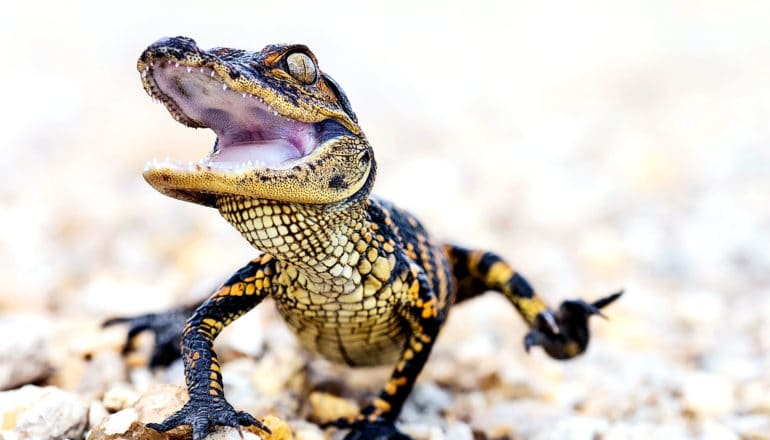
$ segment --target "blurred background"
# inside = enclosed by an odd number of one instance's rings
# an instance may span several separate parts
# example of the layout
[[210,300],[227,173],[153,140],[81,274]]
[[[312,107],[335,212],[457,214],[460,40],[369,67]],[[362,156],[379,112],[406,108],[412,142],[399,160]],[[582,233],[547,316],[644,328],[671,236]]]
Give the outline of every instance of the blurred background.
[[[520,343],[526,329],[504,299],[491,294],[456,309],[422,380],[452,394],[455,414],[476,430],[510,419],[513,438],[567,438],[576,432],[615,438],[769,438],[770,422],[770,43],[769,2],[687,1],[579,2],[266,2],[55,2],[8,6],[0,19],[3,50],[0,164],[0,325],[15,330],[2,358],[34,332],[54,352],[48,366],[104,343],[96,326],[103,317],[157,310],[201,298],[256,253],[215,211],[161,196],[141,179],[144,163],[154,157],[196,161],[211,148],[213,133],[183,127],[144,94],[134,64],[145,46],[163,36],[187,35],[204,48],[222,46],[256,50],[275,42],[305,43],[345,90],[375,150],[380,170],[375,192],[416,213],[436,236],[468,246],[495,249],[521,271],[552,304],[576,296],[594,298],[622,287],[627,294],[607,312],[611,320],[593,323],[595,338],[586,357],[560,364],[537,352],[526,356]],[[60,387],[83,390],[80,379],[63,379],[58,372]],[[271,306],[259,318],[273,322]],[[111,332],[110,343],[119,343],[121,333]],[[254,345],[273,337],[265,332]],[[468,395],[475,404],[460,405]]]

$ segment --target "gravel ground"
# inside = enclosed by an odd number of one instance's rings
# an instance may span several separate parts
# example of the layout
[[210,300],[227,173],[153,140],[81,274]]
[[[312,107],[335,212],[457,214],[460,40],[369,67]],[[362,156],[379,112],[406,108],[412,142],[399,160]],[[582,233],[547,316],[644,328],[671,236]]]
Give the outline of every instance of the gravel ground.
[[[150,340],[142,337],[135,353],[124,359],[118,354],[126,329],[99,329],[104,317],[159,310],[202,297],[255,253],[215,212],[160,196],[140,179],[144,161],[154,158],[196,159],[209,149],[212,134],[183,128],[144,95],[133,65],[143,46],[166,34],[194,36],[204,47],[223,45],[256,49],[275,41],[305,42],[315,51],[323,68],[344,86],[373,145],[381,168],[375,192],[417,213],[437,236],[468,245],[492,249],[507,257],[552,304],[576,296],[594,298],[623,287],[627,294],[608,310],[610,321],[593,321],[594,340],[585,357],[564,363],[522,349],[525,326],[502,298],[491,293],[455,308],[419,383],[402,415],[402,429],[421,439],[770,439],[770,54],[766,24],[770,6],[760,3],[597,2],[585,5],[474,2],[472,9],[435,2],[381,6],[330,2],[321,11],[309,0],[294,7],[241,1],[214,9],[208,4],[138,2],[117,6],[98,2],[11,11],[2,27],[8,63],[0,76],[6,85],[0,187],[0,332],[0,420],[0,438],[117,438],[157,438],[142,425],[183,401],[181,364],[154,373],[145,367]],[[265,416],[279,438],[318,439],[328,435],[311,422],[348,413],[382,384],[388,370],[349,371],[303,353],[268,302],[231,326],[219,340],[228,397],[237,407]],[[239,438],[225,430],[215,438]]]

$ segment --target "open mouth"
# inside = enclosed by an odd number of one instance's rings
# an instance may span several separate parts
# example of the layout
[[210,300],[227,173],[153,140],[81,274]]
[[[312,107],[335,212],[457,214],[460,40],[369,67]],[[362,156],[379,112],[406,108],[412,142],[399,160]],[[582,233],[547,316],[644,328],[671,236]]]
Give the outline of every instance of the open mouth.
[[171,197],[215,208],[224,197],[265,199],[290,203],[313,204],[337,203],[351,198],[373,181],[375,166],[368,143],[364,139],[347,99],[331,78],[316,69],[313,56],[305,46],[270,45],[258,53],[223,48],[201,51],[190,38],[177,37],[160,40],[147,48],[140,57],[137,65],[145,89],[151,97],[163,103],[172,116],[187,127],[212,129],[218,138],[212,150],[199,161],[186,163],[166,161],[149,163],[143,173],[144,179],[158,191]]
[[[246,168],[287,169],[301,163],[321,144],[324,137],[323,129],[326,123],[308,123],[287,118],[281,115],[259,96],[233,90],[227,86],[213,69],[206,67],[192,67],[170,60],[157,60],[142,73],[149,77],[149,89],[154,98],[163,101],[177,120],[189,126],[210,128],[216,133],[218,140],[211,152],[199,162],[188,166],[226,171],[235,171]],[[153,162],[148,168],[171,165],[178,166],[183,164],[160,164]]]

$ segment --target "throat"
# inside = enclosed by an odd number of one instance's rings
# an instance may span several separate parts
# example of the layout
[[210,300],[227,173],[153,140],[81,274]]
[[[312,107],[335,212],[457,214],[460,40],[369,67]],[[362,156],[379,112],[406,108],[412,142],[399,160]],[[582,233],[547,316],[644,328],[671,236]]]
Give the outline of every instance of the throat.
[[370,235],[364,208],[360,203],[349,203],[333,205],[307,205],[287,203],[270,200],[245,198],[241,196],[224,196],[217,198],[217,207],[221,215],[240,232],[243,237],[259,250],[272,256],[285,265],[294,267],[311,282],[327,284],[330,290],[340,292],[355,288],[360,282],[360,275],[355,269],[362,255],[366,255],[370,244],[367,239]]

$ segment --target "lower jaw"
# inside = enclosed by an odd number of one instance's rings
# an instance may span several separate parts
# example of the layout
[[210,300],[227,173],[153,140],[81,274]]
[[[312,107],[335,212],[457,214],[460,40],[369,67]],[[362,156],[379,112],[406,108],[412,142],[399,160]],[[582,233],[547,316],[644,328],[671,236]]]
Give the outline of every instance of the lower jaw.
[[228,167],[238,167],[242,169],[242,165],[261,168],[273,168],[280,169],[297,162],[306,155],[297,147],[287,140],[281,139],[275,139],[250,143],[238,144],[222,147],[203,160],[213,167],[219,169],[224,169]]

